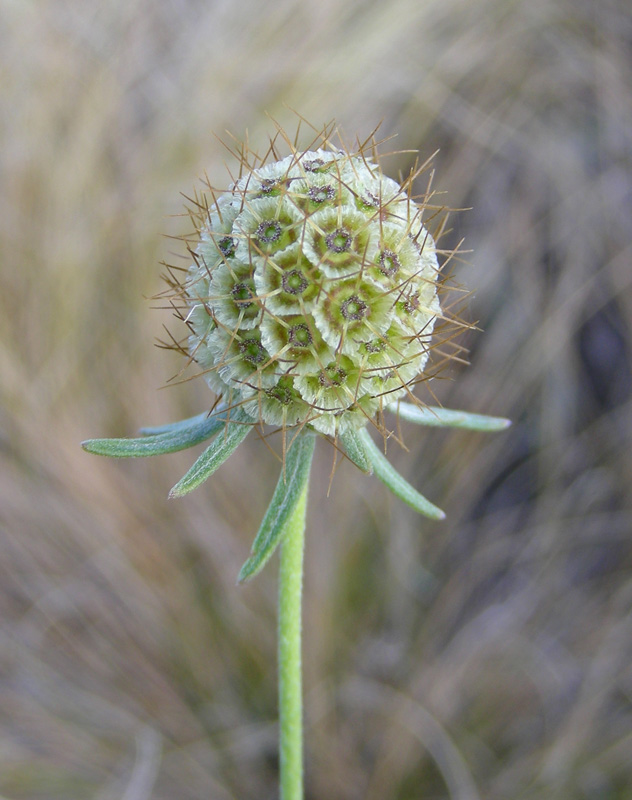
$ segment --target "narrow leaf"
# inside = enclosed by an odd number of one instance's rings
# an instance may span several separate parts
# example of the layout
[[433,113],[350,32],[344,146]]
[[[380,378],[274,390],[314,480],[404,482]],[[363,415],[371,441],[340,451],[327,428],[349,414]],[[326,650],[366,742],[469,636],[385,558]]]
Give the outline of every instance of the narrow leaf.
[[251,554],[239,573],[238,582],[242,582],[255,576],[266,564],[283,538],[285,526],[296,506],[308,479],[315,445],[315,435],[309,432],[301,432],[286,453],[285,468],[280,477],[274,493],[259,530],[252,545]]
[[356,431],[350,430],[340,436],[340,440],[347,456],[362,472],[369,474],[373,474],[373,466],[367,454],[363,444]]
[[363,445],[366,453],[373,466],[375,474],[394,494],[418,512],[430,518],[437,520],[445,520],[445,513],[429,501],[413,488],[394,468],[372,440],[367,430],[363,429],[356,433]]
[[239,409],[235,409],[230,412],[229,421],[225,423],[223,432],[201,455],[186,474],[171,490],[169,494],[170,497],[180,497],[190,492],[207,479],[236,449],[253,428],[253,419]]
[[190,427],[195,424],[209,418],[220,414],[223,409],[219,407],[214,410],[212,414],[205,412],[189,418],[159,426],[142,427],[138,432],[143,436],[154,436],[166,433],[174,433]]
[[422,408],[406,402],[401,402],[391,405],[389,410],[399,415],[404,420],[426,426],[441,427],[451,427],[484,432],[494,432],[504,430],[512,424],[508,419],[470,413],[464,411],[452,410],[431,406]]
[[210,438],[223,429],[226,423],[226,412],[209,416],[205,414],[173,425],[171,430],[149,436],[134,438],[93,439],[82,442],[82,447],[90,453],[114,457],[143,457],[171,453],[194,446]]

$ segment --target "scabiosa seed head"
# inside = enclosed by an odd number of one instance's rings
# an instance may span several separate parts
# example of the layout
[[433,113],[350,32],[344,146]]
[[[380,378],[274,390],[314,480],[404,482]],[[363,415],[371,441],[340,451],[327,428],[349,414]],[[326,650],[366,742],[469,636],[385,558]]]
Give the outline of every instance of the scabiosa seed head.
[[[159,343],[188,356],[188,363],[196,363],[218,397],[210,414],[142,430],[139,439],[92,439],[82,444],[91,453],[121,457],[156,455],[183,449],[216,437],[169,493],[178,498],[198,487],[232,454],[254,426],[272,425],[283,431],[283,471],[239,581],[247,580],[261,570],[281,540],[292,545],[281,566],[283,608],[288,609],[288,591],[299,566],[309,473],[316,432],[335,438],[334,445],[365,473],[373,473],[397,496],[420,513],[438,520],[446,516],[393,469],[363,426],[372,423],[388,439],[383,411],[395,411],[399,418],[427,425],[452,426],[491,431],[506,428],[509,421],[401,402],[418,381],[433,377],[428,368],[430,350],[436,349],[440,367],[463,351],[452,343],[455,327],[462,325],[438,299],[446,284],[439,268],[435,243],[425,226],[427,211],[442,211],[430,205],[430,184],[423,196],[412,195],[413,183],[427,166],[415,167],[401,185],[383,175],[374,138],[354,151],[330,146],[328,125],[320,135],[320,147],[299,151],[280,127],[263,160],[243,145],[235,154],[240,161],[239,177],[225,190],[195,195],[187,214],[195,224],[195,238],[182,236],[194,264],[187,268],[166,264],[167,298],[188,330],[187,339]],[[276,147],[283,139],[291,153],[282,158]],[[288,443],[286,429],[295,429]],[[282,643],[288,625],[281,625]]]
[[412,196],[413,174],[401,185],[383,175],[374,145],[353,151],[331,147],[326,129],[319,147],[280,157],[274,143],[263,161],[243,150],[239,179],[223,192],[212,189],[193,211],[199,242],[191,249],[195,259],[185,278],[171,285],[180,303],[179,314],[189,326],[188,352],[226,405],[241,407],[254,422],[280,426],[308,426],[333,437],[361,427],[394,401],[410,394],[411,387],[425,376],[435,322],[444,316],[437,295],[442,287],[434,240],[423,225],[428,203]]

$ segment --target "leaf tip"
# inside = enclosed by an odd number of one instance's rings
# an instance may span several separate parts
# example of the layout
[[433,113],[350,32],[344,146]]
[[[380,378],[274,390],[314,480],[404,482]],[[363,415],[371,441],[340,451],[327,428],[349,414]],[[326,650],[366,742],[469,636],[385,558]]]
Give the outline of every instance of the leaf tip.
[[81,446],[83,450],[89,453],[94,454],[103,454],[102,450],[100,447],[101,440],[95,439],[89,439],[81,442]]
[[242,585],[248,581],[249,579],[253,577],[255,573],[253,571],[250,563],[251,559],[248,559],[241,568],[237,578],[237,585]]

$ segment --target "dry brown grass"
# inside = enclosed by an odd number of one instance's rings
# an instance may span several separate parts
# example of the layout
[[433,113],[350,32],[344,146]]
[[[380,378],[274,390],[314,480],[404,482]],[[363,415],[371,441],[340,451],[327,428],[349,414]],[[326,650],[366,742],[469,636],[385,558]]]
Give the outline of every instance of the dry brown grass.
[[[513,417],[517,425],[505,436],[407,430],[408,451],[388,454],[421,490],[450,513],[442,526],[419,519],[348,465],[341,466],[327,500],[331,449],[320,447],[311,498],[305,621],[308,799],[625,800],[632,787],[632,561],[630,504],[632,424],[630,219],[632,130],[632,17],[624,0],[469,1],[209,3],[174,0],[93,3],[12,1],[0,9],[1,144],[0,443],[1,603],[0,692],[0,794],[11,800],[174,800],[276,797],[274,569],[243,589],[234,583],[275,481],[276,465],[261,443],[249,440],[205,487],[182,501],[167,502],[166,493],[192,460],[189,453],[130,463],[96,459],[77,445],[86,436],[120,434],[199,412],[210,403],[202,381],[157,392],[179,364],[151,346],[166,319],[142,299],[159,291],[159,261],[170,256],[164,233],[179,234],[180,195],[204,169],[221,184],[224,156],[210,133],[229,129],[263,145],[271,127],[264,111],[292,127],[287,103],[318,124],[335,117],[349,137],[365,135],[383,118],[382,134],[398,133],[397,147],[433,153],[447,204],[474,209],[453,218],[452,246],[465,235],[472,263],[458,267],[458,278],[476,290],[468,313],[486,332],[468,336],[472,366],[434,385],[445,405]],[[392,159],[391,174],[409,169],[409,156]]]

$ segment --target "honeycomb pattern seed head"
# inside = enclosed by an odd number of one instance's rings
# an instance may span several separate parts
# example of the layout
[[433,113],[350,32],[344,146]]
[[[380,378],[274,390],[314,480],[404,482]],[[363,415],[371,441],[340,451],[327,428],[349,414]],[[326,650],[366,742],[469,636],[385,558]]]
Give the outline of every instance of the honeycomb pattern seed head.
[[198,242],[192,250],[195,260],[179,287],[189,328],[188,353],[203,371],[210,386],[228,406],[240,406],[255,422],[284,427],[307,426],[332,437],[361,427],[396,400],[410,393],[410,387],[424,376],[435,323],[442,313],[438,297],[439,271],[434,241],[423,225],[424,206],[412,200],[409,181],[405,189],[382,173],[379,162],[360,151],[353,153],[325,146],[291,155],[271,163],[242,164],[242,176],[225,192],[212,192],[199,215]]

